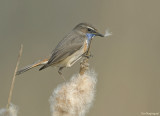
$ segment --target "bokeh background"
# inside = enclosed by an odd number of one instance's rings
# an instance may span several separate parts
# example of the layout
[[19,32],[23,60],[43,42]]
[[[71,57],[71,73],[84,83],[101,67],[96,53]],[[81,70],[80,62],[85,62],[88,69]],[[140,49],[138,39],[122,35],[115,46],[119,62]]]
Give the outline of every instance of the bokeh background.
[[[22,67],[46,56],[48,56],[62,38],[71,31],[74,26],[81,22],[88,22],[94,25],[101,33],[105,33],[105,29],[109,28],[113,35],[106,38],[95,37],[93,41],[91,50],[94,57],[90,59],[90,67],[94,69],[98,74],[98,80],[96,96],[93,106],[87,116],[142,116],[141,112],[151,112],[155,113],[160,112],[160,0],[78,0],[1,0],[0,3],[0,72],[0,108],[5,107],[7,102],[12,77],[16,63],[20,44],[23,43],[24,47],[23,54],[21,58],[20,67]],[[63,80],[58,74],[56,68],[49,68],[39,72],[37,68],[23,74],[17,77],[13,94],[12,103],[18,105],[19,109],[19,115],[24,116],[50,116],[50,108],[48,100],[54,88],[59,84],[63,82]],[[63,73],[67,79],[68,79],[79,70],[79,63],[77,63],[71,68],[64,69]]]

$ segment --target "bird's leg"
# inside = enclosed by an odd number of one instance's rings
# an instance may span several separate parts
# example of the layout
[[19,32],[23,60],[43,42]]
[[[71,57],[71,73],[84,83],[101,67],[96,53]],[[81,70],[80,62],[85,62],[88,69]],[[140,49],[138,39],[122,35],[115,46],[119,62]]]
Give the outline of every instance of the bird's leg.
[[66,81],[62,73],[62,69],[65,67],[60,67],[58,71],[59,75],[63,78],[64,81]]
[[91,57],[93,57],[93,53],[92,55],[91,52],[87,52],[89,53],[85,53],[84,56],[85,57],[89,59]]

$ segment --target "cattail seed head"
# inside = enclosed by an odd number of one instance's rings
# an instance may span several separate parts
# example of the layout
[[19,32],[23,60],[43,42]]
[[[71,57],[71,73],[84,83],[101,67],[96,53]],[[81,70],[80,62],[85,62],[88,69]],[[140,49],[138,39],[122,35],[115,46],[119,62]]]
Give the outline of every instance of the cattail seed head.
[[97,76],[94,71],[87,71],[84,75],[80,75],[78,74],[73,76],[70,81],[69,81],[58,86],[53,92],[49,100],[50,101],[50,105],[52,116],[84,116],[92,104],[93,102],[95,90],[95,88],[97,80],[96,76]]

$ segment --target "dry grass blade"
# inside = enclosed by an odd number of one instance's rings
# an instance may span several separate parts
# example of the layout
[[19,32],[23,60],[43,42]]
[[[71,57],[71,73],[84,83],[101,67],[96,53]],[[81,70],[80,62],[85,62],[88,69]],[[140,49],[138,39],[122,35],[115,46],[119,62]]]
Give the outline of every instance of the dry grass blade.
[[22,53],[23,49],[23,45],[21,43],[21,45],[18,57],[17,62],[14,73],[12,80],[11,86],[8,99],[7,109],[9,109],[10,101],[11,103],[12,94],[14,86],[16,76],[16,72],[17,72],[20,61],[20,60]]

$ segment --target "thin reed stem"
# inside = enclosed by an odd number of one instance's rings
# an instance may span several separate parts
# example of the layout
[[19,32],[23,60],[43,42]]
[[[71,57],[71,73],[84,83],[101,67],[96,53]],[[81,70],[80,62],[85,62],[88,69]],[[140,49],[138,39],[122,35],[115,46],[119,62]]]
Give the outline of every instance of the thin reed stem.
[[7,108],[8,110],[11,102],[12,94],[14,86],[16,76],[16,72],[17,72],[20,61],[20,60],[22,53],[23,49],[23,45],[22,43],[20,48],[18,57],[17,62],[14,73],[12,80],[11,86],[8,98]]

